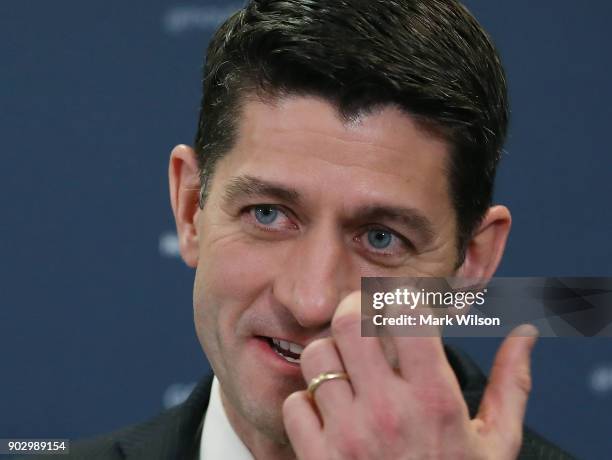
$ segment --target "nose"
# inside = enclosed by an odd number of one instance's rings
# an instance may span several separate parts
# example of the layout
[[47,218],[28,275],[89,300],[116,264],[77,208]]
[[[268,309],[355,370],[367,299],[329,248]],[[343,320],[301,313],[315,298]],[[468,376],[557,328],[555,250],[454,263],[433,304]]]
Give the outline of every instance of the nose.
[[340,300],[354,290],[359,288],[360,279],[351,262],[351,255],[342,238],[335,229],[322,227],[318,229],[312,229],[297,238],[293,241],[291,250],[287,252],[273,285],[273,291],[276,298],[284,307],[288,309],[299,324],[304,328],[322,328],[329,325]]

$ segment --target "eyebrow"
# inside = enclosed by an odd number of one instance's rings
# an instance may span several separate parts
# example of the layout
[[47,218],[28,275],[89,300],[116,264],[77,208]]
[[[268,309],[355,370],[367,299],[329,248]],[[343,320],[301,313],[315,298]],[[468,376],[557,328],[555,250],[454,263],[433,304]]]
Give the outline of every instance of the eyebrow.
[[277,183],[266,181],[246,174],[245,176],[235,177],[230,180],[229,184],[225,187],[224,196],[224,202],[229,203],[237,201],[245,197],[264,196],[281,200],[290,204],[299,204],[300,200],[300,195],[296,190]]
[[[435,234],[433,223],[420,211],[412,207],[391,206],[384,204],[369,204],[358,208],[352,212],[349,221],[391,221],[408,228],[421,235],[425,244],[431,240]],[[291,205],[299,205],[301,200],[300,193],[295,189],[279,183],[272,182],[248,175],[231,178],[224,191],[224,201],[229,204],[248,197],[266,197],[279,200]]]

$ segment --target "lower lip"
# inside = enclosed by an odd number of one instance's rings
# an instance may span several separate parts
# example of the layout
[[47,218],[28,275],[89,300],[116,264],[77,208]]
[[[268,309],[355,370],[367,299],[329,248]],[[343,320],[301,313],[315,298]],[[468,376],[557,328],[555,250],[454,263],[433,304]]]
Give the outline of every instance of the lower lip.
[[262,355],[262,359],[269,363],[279,371],[291,375],[301,375],[301,369],[299,364],[289,362],[279,355],[271,346],[267,339],[260,337],[254,337],[252,340],[253,347]]

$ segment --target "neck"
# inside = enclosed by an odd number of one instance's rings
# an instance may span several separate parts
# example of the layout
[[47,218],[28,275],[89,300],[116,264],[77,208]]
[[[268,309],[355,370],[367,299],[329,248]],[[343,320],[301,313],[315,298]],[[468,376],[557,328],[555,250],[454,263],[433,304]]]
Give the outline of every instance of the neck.
[[235,432],[249,450],[256,460],[270,459],[271,460],[295,460],[296,458],[291,445],[286,438],[282,441],[277,440],[268,434],[258,429],[238,411],[234,407],[227,399],[222,389],[220,390],[223,407],[230,423]]

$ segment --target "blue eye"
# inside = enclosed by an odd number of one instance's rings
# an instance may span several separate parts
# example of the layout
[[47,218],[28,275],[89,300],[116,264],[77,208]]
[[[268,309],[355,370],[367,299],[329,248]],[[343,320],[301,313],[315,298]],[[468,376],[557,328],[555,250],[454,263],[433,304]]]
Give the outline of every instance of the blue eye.
[[385,231],[381,230],[368,230],[368,241],[374,248],[379,249],[385,249],[391,244],[393,236],[390,232]]
[[255,208],[255,217],[258,222],[264,225],[268,225],[274,222],[278,215],[279,211],[273,207],[267,206],[259,206]]

